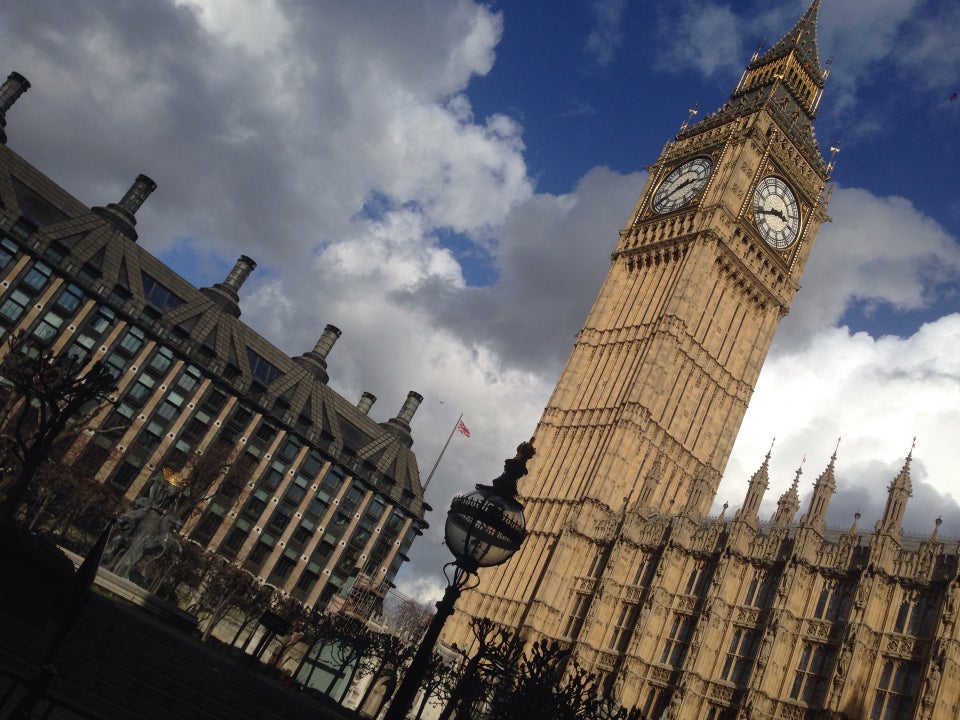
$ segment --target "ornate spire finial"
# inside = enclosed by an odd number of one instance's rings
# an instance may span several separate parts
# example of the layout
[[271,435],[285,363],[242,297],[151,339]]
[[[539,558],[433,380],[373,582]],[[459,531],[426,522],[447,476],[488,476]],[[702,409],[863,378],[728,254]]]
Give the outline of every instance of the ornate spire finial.
[[931,542],[935,542],[938,539],[939,531],[943,521],[942,516],[938,516],[935,521],[935,527],[932,533],[930,540]]
[[861,514],[858,510],[854,515],[854,520],[850,528],[849,533],[852,535],[856,533],[857,526],[859,521],[861,517]]

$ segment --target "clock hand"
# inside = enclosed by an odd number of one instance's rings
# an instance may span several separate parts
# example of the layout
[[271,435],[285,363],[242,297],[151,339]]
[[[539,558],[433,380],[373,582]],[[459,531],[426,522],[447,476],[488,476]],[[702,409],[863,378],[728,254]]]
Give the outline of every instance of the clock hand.
[[775,209],[767,209],[761,208],[759,211],[761,214],[772,215],[776,216],[782,221],[786,223],[787,219],[784,214],[780,211]]

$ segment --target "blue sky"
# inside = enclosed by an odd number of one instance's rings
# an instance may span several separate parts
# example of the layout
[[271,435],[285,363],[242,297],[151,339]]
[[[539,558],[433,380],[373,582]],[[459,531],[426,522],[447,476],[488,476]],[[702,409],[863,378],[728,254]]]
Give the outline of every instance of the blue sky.
[[[344,331],[329,357],[330,385],[351,399],[368,390],[380,398],[370,414],[384,420],[395,415],[410,388],[426,397],[413,422],[414,448],[426,473],[460,412],[474,435],[455,438],[429,490],[433,527],[414,547],[401,587],[412,593],[433,593],[440,584],[442,512],[453,493],[495,476],[518,442],[530,436],[606,270],[615,240],[646,180],[646,170],[695,106],[702,116],[722,105],[759,43],[769,46],[792,27],[809,3],[699,0],[664,3],[588,0],[483,4],[466,0],[316,2],[303,0],[173,0],[142,3],[13,0],[0,7],[0,72],[19,71],[34,85],[8,114],[8,144],[91,206],[116,201],[141,171],[159,184],[137,216],[141,243],[200,286],[220,281],[241,253],[259,264],[241,292],[242,318],[292,356],[310,349],[328,322]],[[908,531],[926,533],[942,513],[944,536],[960,537],[955,438],[960,422],[960,202],[957,193],[960,69],[960,5],[950,0],[823,0],[818,35],[822,63],[833,62],[816,127],[823,151],[840,142],[831,205],[794,306],[779,330],[713,508],[739,506],[747,482],[775,438],[767,513],[804,459],[803,497],[842,437],[837,462],[838,489],[827,522],[847,526],[858,509],[868,529],[883,510],[884,490],[916,439]]]

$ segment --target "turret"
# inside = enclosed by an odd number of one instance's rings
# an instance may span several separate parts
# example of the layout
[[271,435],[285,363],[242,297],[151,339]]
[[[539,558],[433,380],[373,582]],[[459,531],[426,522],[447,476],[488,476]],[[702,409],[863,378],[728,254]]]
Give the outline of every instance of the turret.
[[781,527],[788,525],[792,522],[800,506],[798,490],[799,483],[799,479],[802,473],[803,461],[798,468],[794,479],[789,489],[782,495],[778,501],[777,509],[774,514],[771,520],[772,524],[776,526]]
[[801,525],[812,528],[822,533],[825,528],[825,516],[829,502],[836,490],[835,473],[836,449],[826,469],[818,478],[815,483],[808,510],[801,521]]
[[758,514],[764,493],[769,487],[769,463],[772,451],[772,444],[770,449],[767,453],[762,464],[749,481],[747,493],[742,506],[736,512],[734,519],[755,524],[758,520]]
[[910,476],[910,468],[913,448],[912,446],[900,471],[888,487],[888,497],[882,518],[876,523],[875,532],[893,536],[898,539],[902,538],[902,522],[908,500],[912,495],[912,484]]

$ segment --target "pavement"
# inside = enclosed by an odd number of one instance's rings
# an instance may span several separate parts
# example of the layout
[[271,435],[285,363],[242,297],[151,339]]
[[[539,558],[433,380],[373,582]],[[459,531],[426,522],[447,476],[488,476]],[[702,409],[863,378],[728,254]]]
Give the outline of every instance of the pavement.
[[[292,688],[224,652],[200,642],[197,637],[137,607],[95,593],[91,595],[76,624],[53,658],[54,676],[32,717],[53,720],[327,720],[339,720],[355,717],[351,712]],[[0,720],[10,719],[14,704],[26,693],[25,684],[40,673],[38,665],[52,639],[52,627],[37,628],[0,613]]]

